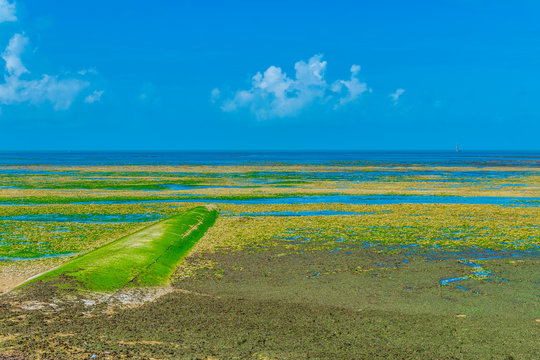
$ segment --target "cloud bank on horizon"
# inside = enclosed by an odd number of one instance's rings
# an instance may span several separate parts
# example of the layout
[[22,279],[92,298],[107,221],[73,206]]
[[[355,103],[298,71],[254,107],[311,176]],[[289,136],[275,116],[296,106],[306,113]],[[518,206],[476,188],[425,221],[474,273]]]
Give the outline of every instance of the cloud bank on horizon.
[[337,80],[330,83],[325,79],[327,63],[321,55],[314,55],[307,62],[299,61],[295,63],[295,77],[291,78],[278,66],[271,66],[263,73],[259,72],[252,77],[251,89],[234,91],[230,96],[224,97],[218,87],[211,91],[212,102],[218,104],[224,112],[234,112],[243,109],[248,109],[259,120],[274,118],[290,117],[298,114],[303,110],[316,103],[335,109],[356,101],[364,93],[370,91],[366,83],[359,80],[358,76],[361,69],[359,65],[351,65],[351,77],[347,80]]
[[[90,82],[74,77],[67,77],[63,78],[59,76],[43,74],[34,78],[22,61],[22,56],[29,44],[29,38],[23,33],[16,33],[11,38],[5,50],[0,54],[5,63],[4,83],[0,83],[0,105],[10,105],[22,103],[28,103],[36,105],[46,102],[51,103],[55,110],[67,110],[82,91],[90,86]],[[6,0],[0,0],[0,23],[17,21],[15,2],[11,3]],[[95,91],[87,97],[85,102],[90,103],[99,101],[103,92]]]

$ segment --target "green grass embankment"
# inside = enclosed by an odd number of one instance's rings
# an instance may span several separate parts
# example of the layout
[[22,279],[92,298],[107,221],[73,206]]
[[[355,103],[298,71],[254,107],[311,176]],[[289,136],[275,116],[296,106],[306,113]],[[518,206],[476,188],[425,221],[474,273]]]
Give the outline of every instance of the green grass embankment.
[[26,283],[43,282],[54,282],[61,287],[76,288],[81,290],[100,291],[111,291],[132,286],[152,286],[165,284],[174,271],[177,265],[204,234],[208,228],[213,225],[218,215],[218,210],[211,207],[201,206],[186,211],[180,214],[145,228],[92,251],[69,262]]

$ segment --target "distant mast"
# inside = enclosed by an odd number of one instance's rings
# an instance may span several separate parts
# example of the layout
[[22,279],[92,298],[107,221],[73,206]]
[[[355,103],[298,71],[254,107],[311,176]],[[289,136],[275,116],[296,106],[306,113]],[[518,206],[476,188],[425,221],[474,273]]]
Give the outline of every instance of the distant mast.
[[460,151],[458,144],[456,142],[456,153],[459,153]]

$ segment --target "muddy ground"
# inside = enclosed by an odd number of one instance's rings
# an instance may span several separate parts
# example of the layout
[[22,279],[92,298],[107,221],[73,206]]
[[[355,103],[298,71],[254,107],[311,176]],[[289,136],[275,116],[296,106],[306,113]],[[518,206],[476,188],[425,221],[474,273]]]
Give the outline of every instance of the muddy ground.
[[405,257],[404,250],[390,253],[382,248],[351,247],[340,251],[313,249],[291,253],[285,245],[264,249],[256,248],[225,252],[201,253],[188,257],[185,265],[178,270],[171,287],[162,291],[151,290],[121,295],[112,300],[100,302],[99,297],[65,292],[49,285],[40,284],[5,295],[0,299],[0,359],[290,359],[540,359],[540,261],[534,257],[517,260],[495,259],[486,264],[497,276],[490,279],[470,279],[459,283],[464,289],[453,286],[440,286],[439,281],[446,277],[468,275],[472,270],[457,260],[463,253],[451,254],[437,260],[426,260],[428,254],[420,252]]

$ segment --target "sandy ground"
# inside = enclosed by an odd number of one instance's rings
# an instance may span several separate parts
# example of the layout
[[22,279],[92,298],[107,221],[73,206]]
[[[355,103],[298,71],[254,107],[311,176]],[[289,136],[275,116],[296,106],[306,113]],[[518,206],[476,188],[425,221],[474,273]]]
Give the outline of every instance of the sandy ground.
[[0,263],[0,295],[6,293],[27,280],[35,276],[52,269],[66,260],[63,259],[45,259],[43,260],[27,262],[8,263],[4,264]]
[[0,279],[0,295],[5,293],[7,292],[18,285],[26,280],[26,277],[22,276],[10,276],[12,277],[4,278]]

